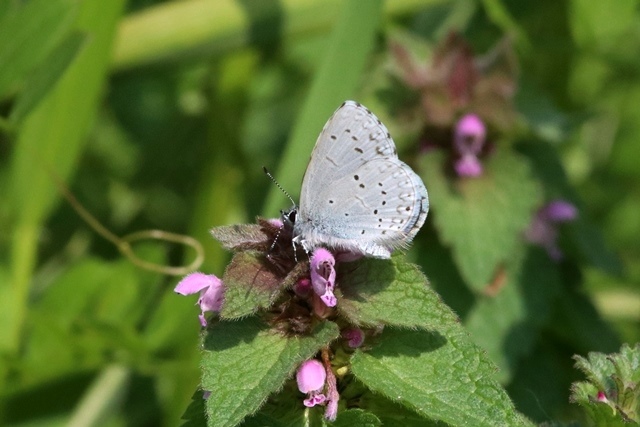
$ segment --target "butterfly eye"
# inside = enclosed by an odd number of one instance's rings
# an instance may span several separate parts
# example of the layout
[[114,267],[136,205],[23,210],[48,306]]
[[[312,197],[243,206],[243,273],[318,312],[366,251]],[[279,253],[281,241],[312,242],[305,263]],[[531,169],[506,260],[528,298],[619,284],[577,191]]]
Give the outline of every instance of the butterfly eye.
[[293,209],[287,214],[289,221],[293,224],[294,224],[296,219],[297,213],[297,209]]

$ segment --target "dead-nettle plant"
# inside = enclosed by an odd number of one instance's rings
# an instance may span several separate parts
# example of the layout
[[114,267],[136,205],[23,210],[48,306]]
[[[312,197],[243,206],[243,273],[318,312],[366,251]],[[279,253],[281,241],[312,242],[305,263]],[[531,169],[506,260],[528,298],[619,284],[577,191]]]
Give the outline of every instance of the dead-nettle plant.
[[[391,256],[393,249],[406,248],[426,220],[429,205],[427,192],[420,177],[397,157],[395,145],[386,127],[364,106],[348,100],[336,111],[320,133],[302,184],[300,205],[283,213],[282,220],[258,219],[257,224],[214,227],[211,234],[234,255],[222,278],[200,273],[189,274],[175,288],[182,295],[199,293],[200,322],[203,327],[202,393],[194,399],[193,405],[204,403],[207,421],[210,426],[257,425],[281,425],[316,418],[321,422],[337,421],[349,425],[378,425],[385,419],[398,415],[422,425],[428,419],[455,425],[494,426],[527,424],[492,376],[496,369],[482,350],[472,343],[454,313],[441,301],[417,266],[406,261],[403,255]],[[209,311],[217,314],[214,320],[206,317]]]
[[[388,259],[366,258],[353,253],[330,251],[320,246],[310,254],[292,243],[293,229],[289,223],[258,218],[257,223],[213,228],[212,235],[234,255],[222,278],[196,272],[184,278],[175,289],[180,294],[200,293],[200,321],[203,326],[202,388],[206,393],[195,398],[204,404],[209,425],[233,426],[250,416],[243,425],[278,420],[308,417],[355,420],[373,416],[381,420],[392,413],[415,419],[441,420],[454,425],[526,425],[526,421],[517,414],[504,391],[492,378],[495,368],[483,352],[471,342],[456,316],[430,287],[424,275],[401,254]],[[214,316],[206,318],[206,312],[216,312]]]

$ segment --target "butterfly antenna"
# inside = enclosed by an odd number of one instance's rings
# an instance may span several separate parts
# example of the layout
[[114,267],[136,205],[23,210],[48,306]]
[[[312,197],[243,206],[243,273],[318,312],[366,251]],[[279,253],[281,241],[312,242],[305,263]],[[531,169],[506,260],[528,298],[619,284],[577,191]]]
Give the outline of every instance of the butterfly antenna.
[[297,206],[293,199],[290,195],[276,180],[273,176],[268,170],[265,166],[263,166],[263,170],[264,172],[271,180],[285,195],[291,202],[293,206]]

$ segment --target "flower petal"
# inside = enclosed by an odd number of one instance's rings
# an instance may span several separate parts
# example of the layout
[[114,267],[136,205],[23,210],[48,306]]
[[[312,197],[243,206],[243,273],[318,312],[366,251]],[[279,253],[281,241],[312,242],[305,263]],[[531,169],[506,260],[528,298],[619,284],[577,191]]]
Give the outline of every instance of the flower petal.
[[310,264],[311,276],[311,280],[314,291],[318,295],[327,303],[325,300],[332,301],[332,297],[335,299],[332,292],[335,286],[336,273],[335,268],[335,258],[329,251],[323,248],[317,248],[313,253]]
[[483,167],[481,163],[477,157],[473,154],[467,154],[455,162],[455,169],[457,174],[462,177],[477,177],[481,175],[483,171]]
[[323,394],[319,393],[315,393],[311,392],[309,398],[303,400],[303,404],[307,407],[312,407],[325,402],[327,397]]
[[364,333],[361,329],[357,328],[350,328],[342,331],[341,336],[347,340],[347,345],[351,348],[358,348],[363,344],[365,337]]
[[218,278],[212,275],[208,275],[198,272],[187,275],[177,285],[174,290],[177,293],[183,295],[188,295],[193,294],[202,290],[212,285],[213,278],[217,279]]
[[556,222],[565,222],[574,220],[578,214],[577,208],[573,204],[563,200],[555,200],[547,204],[542,210],[542,214],[551,221]]
[[315,359],[311,359],[302,363],[297,372],[296,379],[300,392],[305,393],[315,392],[319,391],[324,387],[326,378],[326,371],[322,363]]
[[212,278],[210,286],[202,292],[198,303],[200,307],[203,312],[208,311],[219,311],[221,308],[223,300],[224,288],[223,284],[221,280],[215,276],[211,275],[210,277]]
[[476,155],[480,153],[484,144],[486,133],[485,125],[477,115],[473,114],[467,114],[459,120],[456,126],[454,143],[457,151],[460,155],[471,154]]

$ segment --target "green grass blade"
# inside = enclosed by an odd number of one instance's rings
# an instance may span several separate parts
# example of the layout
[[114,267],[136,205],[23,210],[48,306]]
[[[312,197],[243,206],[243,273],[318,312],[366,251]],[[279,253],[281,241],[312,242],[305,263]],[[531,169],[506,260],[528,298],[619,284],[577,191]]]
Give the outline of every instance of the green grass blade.
[[[43,223],[59,199],[59,195],[46,168],[50,168],[59,177],[64,180],[70,176],[85,140],[85,136],[93,120],[107,72],[110,56],[110,48],[117,21],[123,9],[124,1],[82,2],[74,29],[91,35],[91,44],[81,52],[51,92],[27,115],[19,128],[11,161],[9,195],[12,218],[12,240],[9,288],[9,299],[2,301],[6,321],[0,325],[0,351],[12,354],[19,350],[23,324],[26,317],[30,282],[36,262],[38,237]],[[0,371],[0,378],[4,376]]]
[[[357,87],[367,59],[374,45],[374,40],[382,12],[382,1],[361,2],[356,0],[351,0],[344,3],[343,9],[330,37],[328,49],[311,87],[308,95],[284,152],[283,158],[275,175],[283,187],[295,194],[300,184],[311,150],[322,127],[333,111],[345,100],[353,96]],[[280,209],[288,207],[290,203],[276,186],[273,186],[268,196],[263,213],[268,216],[274,216]]]

